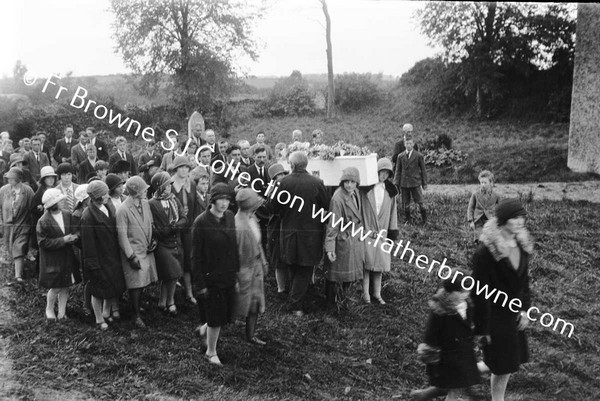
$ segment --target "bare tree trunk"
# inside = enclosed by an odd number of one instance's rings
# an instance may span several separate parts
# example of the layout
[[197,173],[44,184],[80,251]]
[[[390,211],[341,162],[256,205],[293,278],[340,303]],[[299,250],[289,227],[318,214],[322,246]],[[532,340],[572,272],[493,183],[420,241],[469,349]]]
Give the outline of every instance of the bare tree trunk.
[[328,83],[327,100],[326,111],[328,119],[332,117],[334,113],[334,104],[335,96],[334,79],[333,66],[332,55],[331,32],[331,21],[327,6],[326,0],[320,0],[322,6],[326,21],[326,39],[327,47],[326,51],[327,55],[328,73]]

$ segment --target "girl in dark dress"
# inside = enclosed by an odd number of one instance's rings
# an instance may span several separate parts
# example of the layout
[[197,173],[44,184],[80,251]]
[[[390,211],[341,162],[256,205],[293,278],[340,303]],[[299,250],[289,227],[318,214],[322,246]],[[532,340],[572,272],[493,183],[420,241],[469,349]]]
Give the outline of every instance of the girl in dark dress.
[[480,286],[487,286],[506,293],[510,300],[517,299],[521,301],[518,308],[512,300],[507,306],[502,302],[493,302],[494,298],[485,299],[484,291],[477,297],[473,289],[475,305],[475,334],[485,337],[484,361],[491,372],[491,389],[493,401],[503,401],[506,388],[510,374],[518,371],[520,364],[527,362],[529,358],[526,336],[524,330],[528,324],[526,312],[531,306],[529,283],[528,261],[534,247],[525,226],[525,210],[517,199],[505,199],[496,206],[496,217],[491,219],[485,224],[480,237],[480,245],[473,257],[473,277],[480,282]]
[[[69,287],[81,281],[78,267],[74,252],[73,245],[79,238],[72,223],[72,215],[60,210],[58,203],[66,197],[59,189],[52,188],[46,191],[42,199],[46,212],[38,221],[36,230],[40,253],[40,262],[39,285],[44,288],[48,288],[47,301],[45,314],[47,319],[66,319],[66,306],[69,294]],[[58,300],[58,317],[55,313],[55,305]]]
[[158,304],[159,308],[173,315],[177,313],[174,299],[176,284],[183,274],[183,250],[180,237],[180,229],[188,224],[183,212],[183,207],[179,201],[171,192],[171,176],[166,172],[159,172],[154,175],[151,181],[155,196],[149,201],[154,223],[154,236],[157,241],[157,246],[154,252],[158,276],[161,281],[161,290]]
[[109,198],[107,185],[101,181],[96,180],[88,184],[87,191],[90,196],[90,203],[83,213],[81,220],[81,237],[83,260],[83,267],[85,275],[89,280],[88,286],[92,297],[91,301],[97,325],[102,330],[106,330],[108,326],[103,315],[103,307],[106,316],[110,315],[111,308],[126,289],[121,261],[120,249],[116,225],[115,209],[107,205]]
[[[31,209],[32,222],[32,226],[36,227],[37,223],[44,213],[44,206],[42,200],[42,198],[47,189],[52,188],[55,186],[57,176],[52,166],[46,166],[41,169],[40,174],[39,186],[33,197]],[[31,248],[34,252],[38,250],[38,244],[35,231],[30,240]],[[39,273],[39,258],[36,259],[36,268]]]
[[479,382],[479,373],[474,352],[473,329],[473,311],[470,305],[469,292],[461,288],[461,281],[452,279],[459,270],[463,277],[469,274],[457,268],[448,279],[444,280],[443,284],[429,302],[431,310],[426,329],[425,338],[425,343],[419,345],[418,351],[420,359],[427,364],[427,371],[431,386],[425,389],[412,391],[411,396],[418,400],[427,400],[447,394],[446,400],[457,400],[458,389],[469,387]]

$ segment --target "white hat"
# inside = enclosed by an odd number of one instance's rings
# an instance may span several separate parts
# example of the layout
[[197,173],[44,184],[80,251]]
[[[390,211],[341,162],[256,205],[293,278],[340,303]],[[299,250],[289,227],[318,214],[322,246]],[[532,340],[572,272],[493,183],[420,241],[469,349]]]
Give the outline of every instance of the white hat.
[[56,188],[52,188],[45,191],[42,197],[42,203],[44,204],[44,208],[47,209],[59,202],[65,198],[66,198],[66,195],[63,195],[61,191]]
[[407,123],[403,125],[402,130],[405,132],[412,132],[413,130],[413,125],[409,123]]
[[87,190],[88,184],[82,184],[77,187],[77,188],[74,193],[74,198],[75,196],[76,201],[80,202],[84,200],[90,196],[87,192]]
[[40,180],[42,180],[45,178],[50,176],[57,177],[57,176],[53,167],[51,166],[43,166],[40,172]]

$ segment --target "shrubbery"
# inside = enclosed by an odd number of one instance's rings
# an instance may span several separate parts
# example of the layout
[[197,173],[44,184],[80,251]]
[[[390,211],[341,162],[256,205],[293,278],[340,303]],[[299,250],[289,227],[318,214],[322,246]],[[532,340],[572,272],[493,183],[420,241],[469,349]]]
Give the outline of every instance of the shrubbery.
[[381,76],[374,76],[369,73],[364,74],[350,73],[335,76],[335,104],[341,111],[355,111],[370,105],[378,103],[382,98],[382,92],[378,86],[377,79],[381,80]]
[[289,77],[278,81],[271,91],[267,99],[263,101],[255,111],[255,116],[259,117],[268,116],[297,116],[314,115],[316,111],[316,106],[314,100],[314,93],[310,88],[308,84],[299,71],[294,71]]

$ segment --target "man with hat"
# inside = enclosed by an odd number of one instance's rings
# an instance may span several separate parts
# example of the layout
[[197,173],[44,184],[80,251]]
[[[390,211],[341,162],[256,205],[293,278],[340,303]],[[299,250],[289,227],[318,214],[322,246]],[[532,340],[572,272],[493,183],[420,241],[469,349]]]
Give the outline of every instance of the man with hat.
[[50,166],[50,162],[46,154],[42,153],[40,149],[41,144],[40,139],[35,135],[31,140],[31,150],[25,153],[23,157],[28,169],[30,173],[33,180],[39,181],[40,177],[40,169],[46,166]]
[[[413,131],[413,124],[405,123],[402,128],[402,132],[403,138],[395,144],[394,149],[392,155],[392,162],[395,167],[397,161],[398,155],[406,150],[405,143],[406,139],[406,135],[412,135]],[[418,148],[415,144],[414,149],[418,151]]]
[[114,165],[109,170],[110,172],[115,174],[120,177],[123,181],[125,181],[129,178],[131,170],[131,166],[129,162],[125,160],[119,160],[114,163]]
[[[81,281],[79,270],[73,247],[79,236],[76,232],[79,228],[73,223],[71,214],[60,210],[58,203],[65,198],[59,189],[51,188],[44,193],[42,200],[46,211],[37,224],[36,230],[40,253],[39,285],[44,288],[48,288],[47,301],[45,315],[47,319],[53,320],[66,318],[66,306],[69,294],[69,287]],[[58,315],[55,314],[55,305],[58,300]]]
[[281,216],[281,236],[280,240],[282,260],[288,265],[291,277],[291,289],[289,303],[289,308],[297,317],[304,314],[302,310],[303,302],[311,280],[314,266],[319,264],[323,256],[324,226],[319,220],[312,217],[312,209],[328,211],[330,196],[322,180],[309,174],[306,169],[308,163],[308,159],[305,153],[298,151],[292,153],[289,158],[292,173],[281,180],[279,191],[288,191],[292,198],[298,197],[304,201],[305,207],[291,207],[287,204],[276,202],[272,204],[274,212]]
[[57,188],[66,196],[64,200],[60,202],[60,209],[68,213],[72,213],[74,209],[75,203],[75,199],[74,195],[78,185],[72,182],[73,172],[73,166],[69,163],[61,163],[57,168],[56,173],[58,177],[59,181],[56,188]]
[[0,188],[0,225],[2,228],[5,244],[5,248],[15,264],[15,277],[18,282],[22,282],[24,263],[24,259],[27,254],[28,247],[32,231],[31,220],[31,206],[34,194],[33,190],[28,186],[23,184],[23,170],[17,167],[12,167],[6,174],[9,183]]

